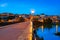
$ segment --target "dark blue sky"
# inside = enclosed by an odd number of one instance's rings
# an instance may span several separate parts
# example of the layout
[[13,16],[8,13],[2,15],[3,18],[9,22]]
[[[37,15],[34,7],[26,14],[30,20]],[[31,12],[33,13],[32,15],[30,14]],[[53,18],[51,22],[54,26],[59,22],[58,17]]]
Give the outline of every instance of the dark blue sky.
[[0,0],[0,13],[6,12],[17,13],[26,13],[27,14],[28,13],[29,14],[31,9],[34,9],[35,10],[35,14],[39,14],[44,13],[48,15],[60,15],[59,12],[60,14],[60,0]]

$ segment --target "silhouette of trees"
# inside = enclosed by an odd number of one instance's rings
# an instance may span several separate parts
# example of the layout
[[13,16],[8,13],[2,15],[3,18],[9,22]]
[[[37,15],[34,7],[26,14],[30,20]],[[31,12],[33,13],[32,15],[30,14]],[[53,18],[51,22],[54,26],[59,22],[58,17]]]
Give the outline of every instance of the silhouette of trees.
[[22,17],[20,17],[19,20],[19,22],[24,22],[26,20]]
[[42,23],[38,21],[37,21],[33,21],[33,28],[35,29],[40,28],[38,27],[42,25]]
[[46,15],[43,13],[41,13],[41,15]]
[[1,13],[0,15],[0,24],[1,22]]
[[38,18],[33,18],[33,21],[38,21]]
[[45,19],[44,20],[44,24],[52,24],[52,20],[49,18]]
[[7,19],[9,20],[10,19],[14,19],[16,17],[14,16],[8,16]]

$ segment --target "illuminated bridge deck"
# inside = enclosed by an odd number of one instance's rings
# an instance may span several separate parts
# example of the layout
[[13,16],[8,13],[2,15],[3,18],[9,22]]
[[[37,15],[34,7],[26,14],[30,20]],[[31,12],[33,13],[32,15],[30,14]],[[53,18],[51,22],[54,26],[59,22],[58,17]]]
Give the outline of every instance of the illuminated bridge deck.
[[3,28],[0,28],[0,40],[32,40],[32,26],[31,22],[25,22],[21,23],[13,24],[11,25],[3,26]]

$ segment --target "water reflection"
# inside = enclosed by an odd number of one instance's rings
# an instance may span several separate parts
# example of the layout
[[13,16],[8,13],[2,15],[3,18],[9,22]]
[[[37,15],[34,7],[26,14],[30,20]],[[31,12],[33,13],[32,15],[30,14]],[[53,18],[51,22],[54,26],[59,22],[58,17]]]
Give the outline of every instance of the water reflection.
[[51,29],[52,28],[52,24],[47,24],[43,26],[45,27],[43,28]]
[[[35,28],[36,34],[37,36],[35,37],[37,37],[40,38],[38,37],[42,38],[43,36],[44,40],[60,40],[60,37],[56,36],[59,35],[60,35],[60,26],[58,25],[46,24],[48,25],[43,25],[39,26],[36,30]],[[58,35],[53,34],[56,33]]]
[[37,29],[33,31],[33,36],[32,40],[43,40],[43,36],[41,39],[37,34],[37,30],[36,32]]
[[42,33],[44,30],[44,26],[42,24],[41,29],[42,27]]
[[58,31],[58,25],[56,25],[56,34]]

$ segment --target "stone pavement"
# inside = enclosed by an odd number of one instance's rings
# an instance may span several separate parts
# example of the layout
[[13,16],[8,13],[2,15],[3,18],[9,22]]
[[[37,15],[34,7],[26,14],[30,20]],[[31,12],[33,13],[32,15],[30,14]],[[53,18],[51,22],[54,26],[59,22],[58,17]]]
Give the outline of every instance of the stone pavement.
[[11,25],[3,26],[3,28],[0,28],[0,40],[32,40],[32,22],[24,22],[22,23],[13,24]]

